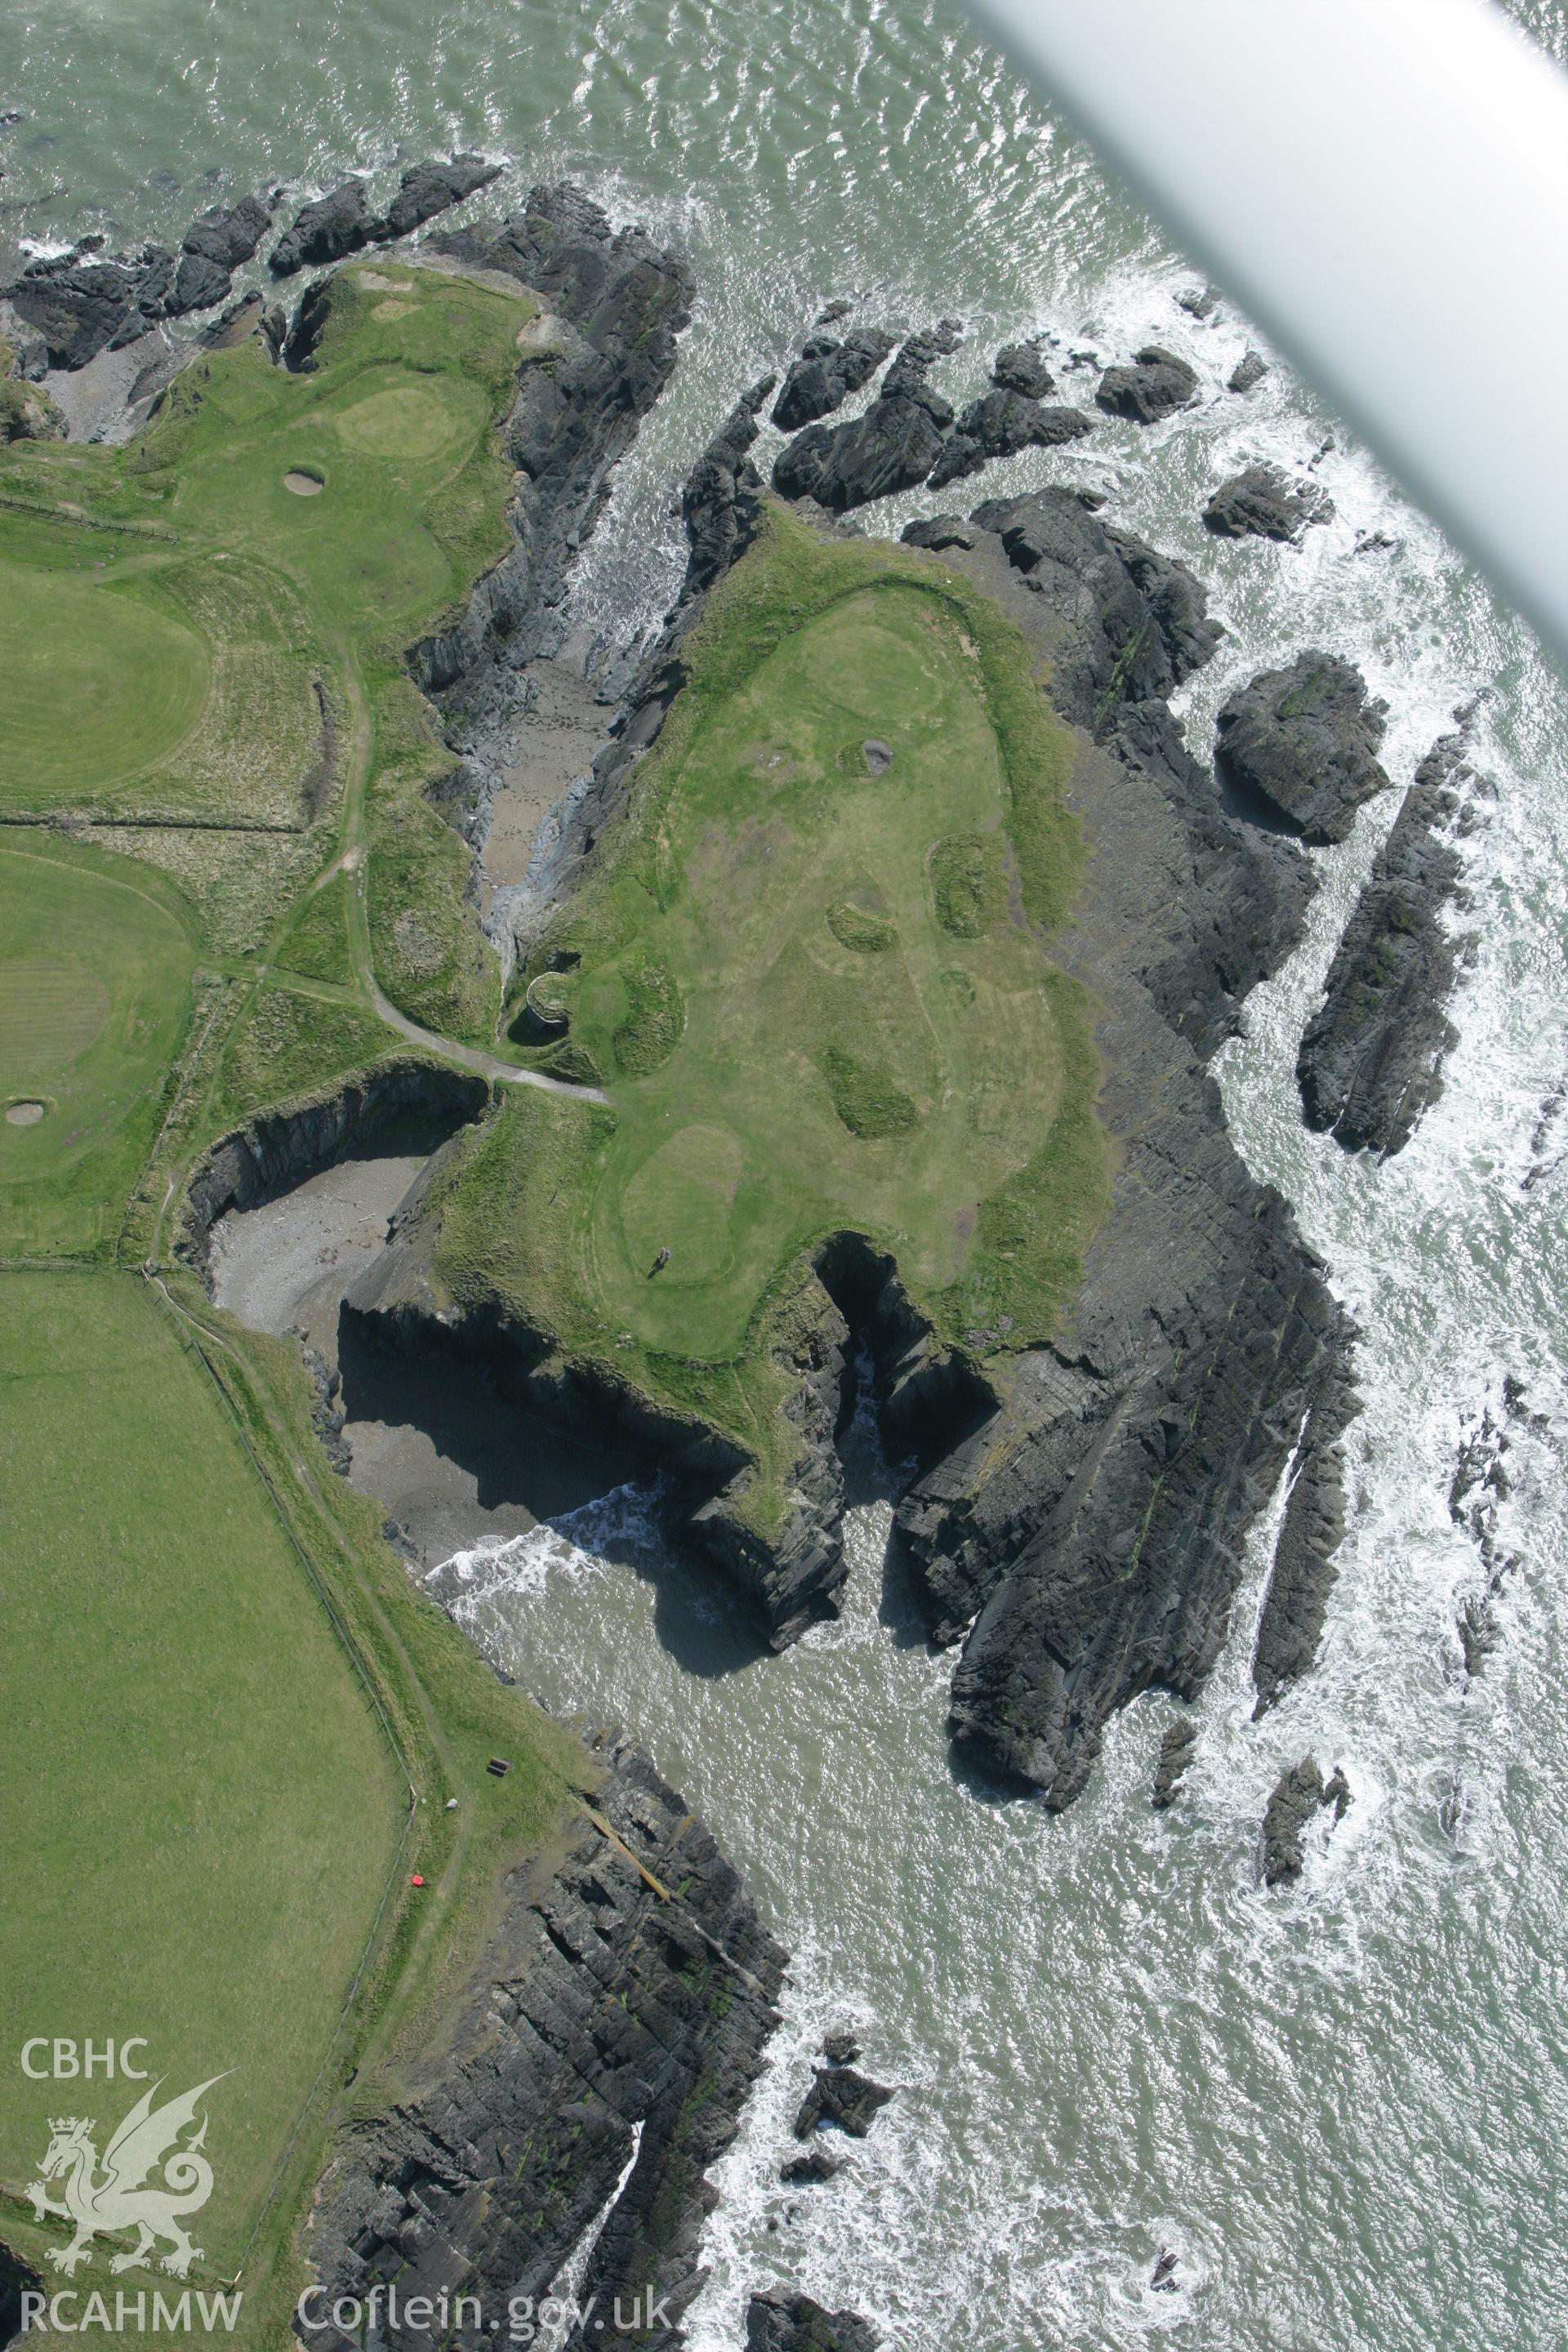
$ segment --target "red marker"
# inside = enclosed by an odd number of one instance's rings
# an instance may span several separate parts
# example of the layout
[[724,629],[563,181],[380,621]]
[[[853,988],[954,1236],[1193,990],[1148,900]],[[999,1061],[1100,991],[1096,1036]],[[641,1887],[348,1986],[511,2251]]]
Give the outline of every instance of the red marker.
[[425,1883],[424,1877],[420,1874],[416,1874],[411,1876],[410,1884],[416,1887],[422,1887]]

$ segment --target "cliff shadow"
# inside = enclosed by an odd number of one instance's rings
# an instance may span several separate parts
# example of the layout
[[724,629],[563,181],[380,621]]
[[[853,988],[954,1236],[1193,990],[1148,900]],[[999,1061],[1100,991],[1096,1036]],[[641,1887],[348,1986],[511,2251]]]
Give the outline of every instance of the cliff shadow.
[[[660,1643],[684,1671],[707,1680],[736,1672],[768,1655],[768,1643],[717,1575],[681,1542],[673,1500],[641,1448],[580,1437],[530,1402],[524,1373],[505,1351],[451,1347],[414,1350],[379,1337],[373,1320],[349,1310],[339,1317],[338,1359],[352,1483],[381,1505],[413,1543],[426,1570],[486,1538],[509,1541],[542,1525],[652,1588],[655,1630]],[[625,1512],[591,1510],[626,1487],[640,1487],[639,1507]]]

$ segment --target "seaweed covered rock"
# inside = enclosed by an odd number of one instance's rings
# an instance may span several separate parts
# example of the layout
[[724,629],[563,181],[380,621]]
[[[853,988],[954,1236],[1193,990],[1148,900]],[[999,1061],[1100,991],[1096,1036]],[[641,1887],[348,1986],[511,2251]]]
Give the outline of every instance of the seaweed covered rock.
[[864,2137],[879,2109],[896,2095],[892,2089],[879,2084],[847,2065],[830,2065],[816,2069],[813,2084],[796,2115],[794,2127],[796,2137],[805,2139],[825,2124],[839,2128],[853,2137]]
[[272,275],[279,278],[292,275],[304,267],[321,267],[341,259],[368,243],[374,230],[365,182],[353,176],[326,194],[303,205],[268,257]]
[[1144,425],[1155,423],[1193,403],[1199,389],[1199,378],[1189,363],[1162,347],[1152,344],[1139,351],[1131,365],[1115,366],[1105,371],[1096,393],[1097,404],[1108,413]]
[[16,316],[40,335],[49,368],[72,371],[81,368],[107,348],[121,348],[147,334],[162,315],[175,278],[174,256],[165,247],[150,244],[135,257],[103,256],[100,237],[83,240],[68,255],[32,260],[16,281],[0,291]]
[[1442,738],[1422,762],[1352,912],[1327,976],[1324,1002],[1308,1024],[1298,1055],[1297,1074],[1307,1124],[1332,1135],[1346,1150],[1371,1149],[1386,1157],[1403,1149],[1422,1113],[1442,1093],[1442,1065],[1458,1034],[1445,1011],[1469,940],[1447,928],[1444,914],[1459,896],[1464,866],[1457,840],[1475,819],[1479,782],[1468,760],[1462,733]]
[[1217,536],[1231,538],[1254,535],[1282,542],[1297,542],[1310,525],[1331,520],[1334,510],[1331,500],[1309,486],[1293,487],[1277,467],[1265,465],[1252,467],[1223,483],[1212,495],[1204,510],[1205,526]]
[[1262,1867],[1264,1882],[1268,1886],[1291,1884],[1300,1878],[1304,1866],[1304,1839],[1308,1826],[1319,1811],[1331,1806],[1337,1822],[1351,1802],[1351,1790],[1342,1769],[1337,1767],[1326,1783],[1314,1759],[1309,1756],[1283,1774],[1272,1792],[1264,1816],[1262,1833]]
[[1197,1742],[1198,1726],[1194,1718],[1184,1715],[1166,1727],[1162,1738],[1152,1797],[1152,1804],[1155,1810],[1167,1810],[1175,1801]]
[[1258,1625],[1252,1668],[1257,1698],[1255,1715],[1260,1717],[1313,1665],[1326,1622],[1329,1601],[1337,1575],[1336,1554],[1345,1528],[1343,1434],[1362,1405],[1350,1370],[1347,1326],[1345,1349],[1325,1365],[1323,1378],[1310,1402],[1300,1442],[1297,1472],[1289,1496]]
[[828,335],[813,335],[787,373],[772,413],[772,422],[783,431],[794,433],[837,410],[847,397],[863,387],[894,348],[897,338],[881,328],[862,327],[851,330],[841,341]]
[[449,162],[425,161],[405,171],[383,218],[375,224],[373,233],[377,239],[395,239],[408,235],[435,215],[464,200],[498,178],[503,167],[472,152],[461,153]]
[[267,205],[255,196],[247,196],[230,207],[213,207],[198,215],[185,231],[166,309],[170,317],[211,308],[227,299],[232,289],[232,270],[255,256],[269,226],[270,215]]
[[1344,840],[1363,803],[1389,782],[1376,757],[1384,732],[1386,705],[1371,698],[1359,670],[1336,656],[1316,651],[1304,653],[1287,667],[1259,674],[1229,698],[1217,717],[1217,757],[1223,775],[1245,803],[1249,796],[1308,844],[1321,845]]

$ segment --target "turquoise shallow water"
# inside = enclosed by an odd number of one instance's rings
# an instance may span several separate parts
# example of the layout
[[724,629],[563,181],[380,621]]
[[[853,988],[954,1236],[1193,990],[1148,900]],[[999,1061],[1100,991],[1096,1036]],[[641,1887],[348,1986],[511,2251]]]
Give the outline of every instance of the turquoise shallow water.
[[[915,2352],[1133,2347],[1153,2335],[1225,2352],[1550,2352],[1568,2339],[1558,2156],[1568,2123],[1564,1963],[1568,1680],[1563,1640],[1564,1169],[1523,1190],[1541,1107],[1568,1062],[1568,709],[1532,641],[1343,435],[1320,468],[1338,517],[1298,551],[1215,543],[1196,520],[1206,489],[1247,458],[1310,455],[1333,421],[1279,369],[1244,404],[1219,392],[1248,334],[1234,315],[1200,328],[1172,300],[1192,274],[948,8],[873,1],[464,7],[107,5],[35,4],[0,23],[0,104],[24,112],[1,146],[0,236],[176,231],[216,187],[321,186],[342,169],[470,142],[512,158],[515,185],[562,172],[690,247],[703,290],[673,395],[625,469],[576,592],[584,615],[623,632],[657,615],[679,562],[668,516],[672,483],[738,388],[783,354],[826,296],[869,288],[895,322],[958,314],[971,331],[942,382],[967,392],[1000,338],[1040,327],[1119,353],[1153,335],[1194,357],[1212,398],[1152,436],[1109,425],[1072,457],[1034,454],[992,470],[985,488],[1088,478],[1131,526],[1194,563],[1231,635],[1188,700],[1196,745],[1237,678],[1310,642],[1355,657],[1393,706],[1386,764],[1401,784],[1460,698],[1490,684],[1479,741],[1500,799],[1470,856],[1479,954],[1461,988],[1447,1094],[1400,1160],[1373,1171],[1301,1130],[1291,1076],[1296,1042],[1357,884],[1394,810],[1376,803],[1324,868],[1310,942],[1255,1002],[1220,1070],[1235,1132],[1252,1167],[1282,1185],[1363,1327],[1366,1413],[1352,1441],[1352,1517],[1321,1668],[1261,1727],[1248,1721],[1247,1655],[1268,1530],[1255,1546],[1232,1645],[1205,1702],[1190,1798],[1163,1819],[1146,1802],[1165,1702],[1142,1700],[1116,1724],[1090,1790],[1066,1818],[979,1801],[949,1774],[942,1727],[947,1665],[929,1659],[881,1563],[888,1515],[868,1461],[847,1613],[784,1659],[745,1664],[721,1604],[658,1559],[637,1495],[447,1572],[477,1634],[552,1700],[620,1714],[712,1820],[797,1956],[776,2060],[718,2178],[710,2288],[694,2319],[701,2352],[737,2342],[743,2293],[776,2276],[870,2313]],[[1463,1694],[1453,1612],[1481,1571],[1446,1501],[1462,1423],[1497,1399],[1509,1371],[1550,1426],[1518,1442],[1501,1532],[1522,1559],[1502,1599],[1503,1648]],[[847,2015],[900,2095],[838,2183],[812,2198],[779,2189],[775,2168],[814,2036]],[[1258,1891],[1256,1829],[1268,1787],[1306,1749],[1346,1768],[1355,1803],[1289,1895]],[[1474,289],[1456,289],[1454,356],[1499,403],[1531,322],[1489,319]],[[1563,11],[1545,0],[1527,18],[1563,54]],[[1149,2291],[1159,2249],[1178,2253],[1178,2294]],[[1395,537],[1394,555],[1356,555],[1357,532]],[[868,520],[892,530],[922,506],[914,497]]]

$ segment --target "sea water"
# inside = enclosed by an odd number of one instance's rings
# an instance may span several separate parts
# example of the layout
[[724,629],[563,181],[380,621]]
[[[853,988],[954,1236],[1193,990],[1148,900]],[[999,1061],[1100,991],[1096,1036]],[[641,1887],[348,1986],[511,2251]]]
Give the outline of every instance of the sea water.
[[[1116,1720],[1086,1795],[1060,1819],[952,1772],[942,1729],[950,1660],[931,1656],[886,1544],[897,1477],[858,1423],[846,1612],[782,1658],[762,1657],[723,1596],[659,1551],[655,1497],[632,1489],[514,1544],[458,1556],[438,1584],[489,1650],[551,1703],[626,1723],[711,1822],[795,1958],[771,2065],[723,2161],[691,2337],[702,2352],[738,2343],[747,2294],[776,2280],[866,2313],[910,2352],[1126,2351],[1157,2336],[1230,2352],[1546,2352],[1568,2340],[1559,2152],[1568,2130],[1563,1439],[1568,1127],[1544,1113],[1568,1063],[1568,697],[1526,631],[1283,366],[1245,399],[1222,389],[1252,334],[1228,305],[1204,325],[1174,303],[1198,278],[950,6],[907,0],[358,1],[323,12],[284,0],[36,0],[0,24],[0,105],[23,114],[0,142],[0,241],[47,250],[92,227],[118,239],[176,233],[200,205],[271,184],[310,194],[344,173],[474,144],[509,161],[505,194],[563,174],[689,249],[701,289],[673,390],[626,465],[579,574],[576,615],[612,644],[655,625],[681,568],[671,490],[740,388],[788,354],[826,299],[851,294],[895,326],[959,318],[966,341],[935,379],[955,398],[978,389],[998,342],[1038,331],[1108,360],[1158,339],[1199,368],[1201,404],[1152,434],[1105,423],[1081,448],[1009,460],[957,496],[1085,480],[1108,494],[1108,513],[1194,565],[1228,635],[1184,705],[1201,757],[1219,700],[1252,671],[1318,645],[1354,659],[1391,706],[1385,762],[1396,786],[1480,687],[1474,753],[1498,794],[1466,857],[1477,952],[1458,988],[1446,1094],[1402,1156],[1380,1168],[1303,1130],[1292,1073],[1298,1037],[1398,795],[1376,800],[1321,869],[1308,938],[1217,1060],[1231,1129],[1253,1172],[1281,1186],[1358,1324],[1365,1412],[1350,1438],[1350,1525],[1320,1667],[1260,1725],[1250,1721],[1249,1645],[1273,1526],[1256,1529],[1229,1646],[1205,1696],[1186,1794],[1163,1816],[1148,1801],[1166,1699],[1146,1696]],[[1499,1520],[1501,1644],[1467,1688],[1454,1618],[1487,1571],[1447,1502],[1458,1446],[1511,1376],[1526,1394]],[[777,2169],[822,2030],[847,2022],[896,2097],[829,2187],[785,2190]],[[1198,520],[1208,490],[1247,461],[1310,462],[1337,512],[1297,549],[1214,541]],[[1314,1831],[1298,1889],[1260,1889],[1258,1822],[1279,1770],[1310,1751],[1352,1783],[1345,1821]],[[1506,425],[1508,371],[1530,359],[1531,320],[1488,317],[1480,289],[1455,287],[1452,352]],[[1562,58],[1568,46],[1560,0],[1515,11]],[[863,518],[889,531],[938,503],[914,494]],[[1152,2287],[1160,2252],[1175,2255],[1174,2293]],[[1062,373],[1063,397],[1088,398],[1089,371]]]

